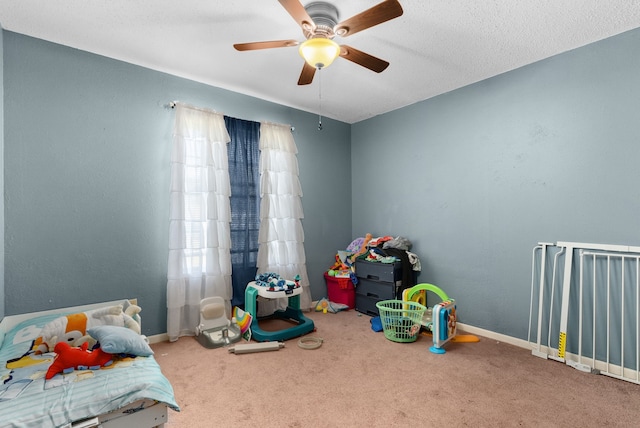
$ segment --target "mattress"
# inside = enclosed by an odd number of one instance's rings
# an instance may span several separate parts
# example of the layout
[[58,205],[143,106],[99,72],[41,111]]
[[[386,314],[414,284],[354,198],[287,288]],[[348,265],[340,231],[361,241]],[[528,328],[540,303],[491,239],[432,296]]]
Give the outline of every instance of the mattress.
[[[11,326],[7,331],[0,330],[0,427],[53,427],[68,426],[75,422],[106,414],[103,420],[112,419],[136,412],[157,404],[179,411],[171,385],[153,356],[141,357],[114,358],[114,363],[102,369],[76,370],[67,374],[59,374],[45,381],[44,375],[56,354],[48,353],[37,356],[30,353],[35,338],[46,324],[60,316],[61,312],[35,316],[21,321],[15,324],[2,322],[6,326]],[[12,361],[11,368],[7,367],[7,361]],[[73,313],[74,309],[65,313]]]

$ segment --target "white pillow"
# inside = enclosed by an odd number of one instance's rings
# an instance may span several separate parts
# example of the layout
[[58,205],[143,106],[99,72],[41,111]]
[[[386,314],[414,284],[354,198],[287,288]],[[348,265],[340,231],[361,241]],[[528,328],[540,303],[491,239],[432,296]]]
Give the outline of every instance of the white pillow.
[[99,342],[101,349],[105,352],[113,354],[129,354],[139,356],[149,356],[155,354],[143,337],[132,330],[125,327],[108,325],[102,325],[89,328],[87,331],[88,334]]

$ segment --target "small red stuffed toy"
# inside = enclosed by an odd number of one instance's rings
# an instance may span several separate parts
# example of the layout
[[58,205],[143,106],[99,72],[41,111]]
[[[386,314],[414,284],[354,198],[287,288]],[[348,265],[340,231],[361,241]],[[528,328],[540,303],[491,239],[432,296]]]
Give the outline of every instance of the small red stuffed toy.
[[70,369],[93,369],[105,366],[112,362],[112,355],[103,351],[100,347],[92,351],[88,351],[88,343],[83,343],[82,347],[71,347],[67,342],[60,342],[55,345],[54,351],[56,356],[46,373],[45,379],[49,380],[58,373],[62,373]]

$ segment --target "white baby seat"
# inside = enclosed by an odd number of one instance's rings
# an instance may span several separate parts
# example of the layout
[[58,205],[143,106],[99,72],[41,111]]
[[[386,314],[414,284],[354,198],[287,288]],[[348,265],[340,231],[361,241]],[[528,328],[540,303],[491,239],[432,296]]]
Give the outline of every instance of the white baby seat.
[[196,337],[200,344],[207,348],[215,348],[228,345],[237,341],[241,338],[241,332],[237,324],[230,322],[227,316],[225,308],[225,302],[223,298],[218,296],[201,299],[200,306],[200,322],[196,329]]

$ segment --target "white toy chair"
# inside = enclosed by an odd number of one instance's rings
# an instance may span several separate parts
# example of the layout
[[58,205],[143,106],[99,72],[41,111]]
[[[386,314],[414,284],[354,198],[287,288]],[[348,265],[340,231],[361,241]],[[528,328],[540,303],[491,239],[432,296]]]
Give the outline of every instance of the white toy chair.
[[200,322],[196,329],[196,337],[200,344],[207,348],[215,348],[227,345],[237,341],[241,338],[241,333],[238,326],[230,322],[226,314],[224,298],[217,296],[201,299],[200,306]]

